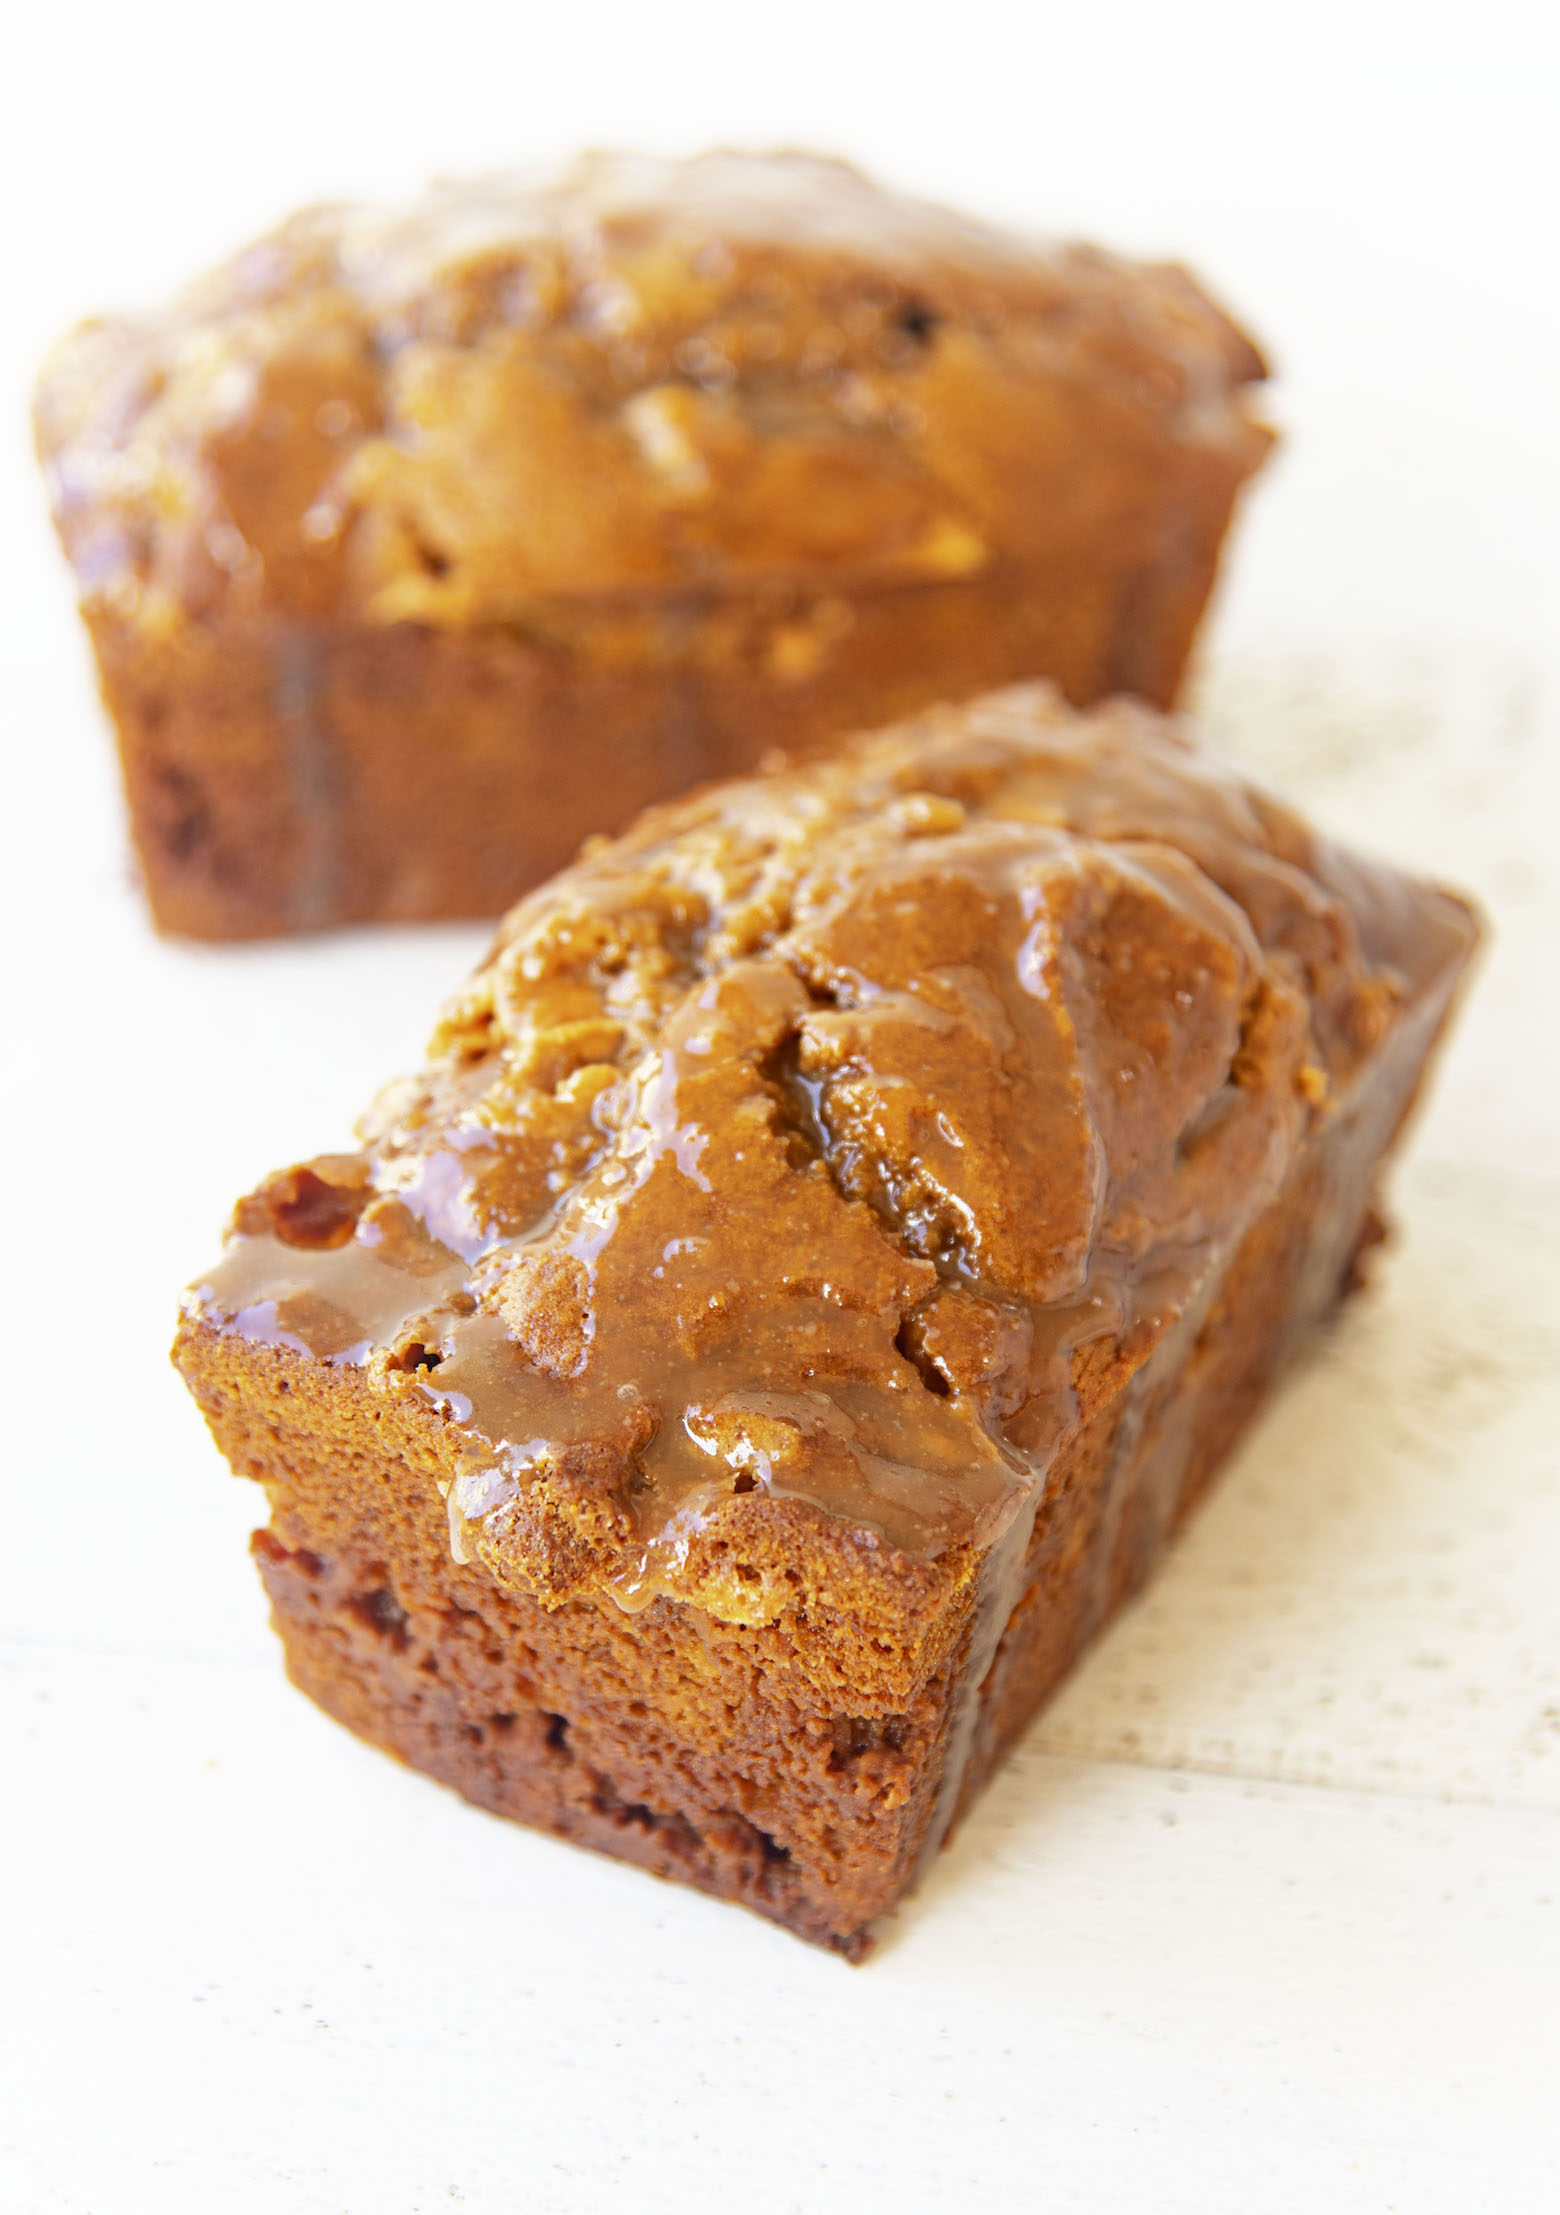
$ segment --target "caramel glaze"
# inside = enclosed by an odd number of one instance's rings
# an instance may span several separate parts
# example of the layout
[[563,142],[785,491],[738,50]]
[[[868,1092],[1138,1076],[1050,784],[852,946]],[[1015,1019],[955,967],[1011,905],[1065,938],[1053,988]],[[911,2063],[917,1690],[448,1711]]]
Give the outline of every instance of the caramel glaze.
[[772,648],[807,662],[851,616],[842,595],[1053,563],[1108,532],[1126,567],[1161,553],[1165,491],[1192,456],[1225,458],[1231,494],[1270,444],[1245,399],[1264,366],[1251,344],[1183,271],[1007,234],[881,190],[845,164],[799,155],[714,154],[680,164],[596,153],[557,173],[442,186],[405,216],[349,206],[310,210],[240,254],[162,313],[87,324],[59,348],[41,380],[36,424],[57,514],[85,599],[155,638],[225,610],[443,625],[505,624],[612,666],[744,653],[753,593],[816,595],[805,627]]
[[[1393,1117],[1476,936],[1468,910],[1451,896],[1331,851],[1294,817],[1195,750],[1178,726],[1124,703],[1078,717],[1037,685],[927,715],[817,766],[724,786],[648,815],[511,911],[489,956],[444,1014],[424,1073],[389,1089],[363,1124],[361,1150],[281,1172],[241,1205],[223,1261],[188,1297],[191,1321],[363,1371],[383,1393],[416,1395],[447,1426],[452,1549],[550,1605],[589,1596],[633,1610],[664,1594],[738,1623],[774,1621],[787,1604],[783,1549],[714,1572],[707,1539],[797,1501],[901,1555],[1018,1561],[1050,1467],[1089,1395],[1154,1370],[1195,1324],[1226,1263],[1305,1145],[1374,1111],[1364,1068],[1403,1060]],[[994,1647],[1008,1608],[988,1575],[969,1637]]]

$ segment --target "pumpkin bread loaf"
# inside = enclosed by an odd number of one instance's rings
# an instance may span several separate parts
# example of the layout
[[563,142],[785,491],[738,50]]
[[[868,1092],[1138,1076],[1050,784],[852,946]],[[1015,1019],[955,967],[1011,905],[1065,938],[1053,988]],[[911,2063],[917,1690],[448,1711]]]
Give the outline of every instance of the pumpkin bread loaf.
[[175,1356],[232,1466],[265,1485],[272,1517],[254,1544],[295,1681],[349,1727],[486,1806],[748,1905],[855,1958],[1069,1663],[1145,1575],[1307,1330],[1333,1306],[1376,1227],[1375,1190],[1477,935],[1455,897],[1340,854],[1149,711],[1121,703],[1075,716],[1049,687],[1023,687],[908,722],[830,759],[659,808],[517,906],[436,1031],[427,1068],[383,1094],[353,1151],[282,1170],[240,1204],[224,1259],[188,1296]]

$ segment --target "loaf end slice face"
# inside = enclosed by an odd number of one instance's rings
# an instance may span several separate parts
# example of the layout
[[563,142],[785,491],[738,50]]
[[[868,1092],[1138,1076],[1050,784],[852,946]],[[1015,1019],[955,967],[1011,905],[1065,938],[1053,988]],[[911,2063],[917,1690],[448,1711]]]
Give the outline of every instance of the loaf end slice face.
[[1272,440],[1250,401],[1264,367],[1253,345],[1184,271],[1000,231],[884,190],[837,161],[727,154],[683,162],[591,155],[558,171],[442,187],[409,209],[315,208],[252,245],[159,312],[90,323],[55,350],[37,394],[37,440],[120,744],[133,833],[155,919],[165,931],[228,939],[362,920],[498,914],[598,830],[618,831],[647,803],[756,765],[776,745],[800,756],[933,701],[1045,676],[1080,703],[1120,690],[1169,703],[1207,598],[1233,504]]
[[1477,939],[1469,909],[1451,895],[1339,853],[1148,710],[1116,704],[1080,716],[1042,685],[930,712],[824,761],[657,809],[517,906],[438,1026],[424,1070],[388,1088],[362,1123],[360,1150],[283,1169],[240,1204],[222,1260],[187,1296],[175,1357],[233,1467],[265,1485],[271,1518],[254,1543],[295,1682],[349,1727],[488,1807],[742,1903],[856,1957],[1023,1724],[1150,1566],[1297,1344],[1337,1299],[1376,1223],[1377,1184]]

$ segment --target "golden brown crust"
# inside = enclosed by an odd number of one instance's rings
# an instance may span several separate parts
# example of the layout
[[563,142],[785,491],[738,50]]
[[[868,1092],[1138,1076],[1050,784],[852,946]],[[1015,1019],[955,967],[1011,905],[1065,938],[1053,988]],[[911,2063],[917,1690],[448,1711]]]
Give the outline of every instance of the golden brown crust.
[[[819,1901],[857,1850],[861,1922],[886,1906],[1056,1673],[1144,1572],[1295,1337],[1338,1293],[1369,1219],[1371,1181],[1414,1092],[1475,934],[1466,908],[1446,894],[1341,856],[1142,709],[1071,715],[1047,688],[1021,688],[860,741],[837,759],[665,806],[518,906],[440,1024],[425,1071],[386,1092],[364,1124],[364,1151],[286,1170],[241,1204],[225,1259],[191,1294],[177,1357],[234,1462],[267,1482],[292,1553],[374,1552],[402,1609],[401,1544],[364,1537],[376,1490],[419,1525],[420,1561],[445,1527],[456,1579],[577,1641],[599,1619],[631,1657],[636,1625],[721,1700],[729,1670],[758,1672],[821,1743],[836,1726],[894,1723],[902,1819],[833,1852],[803,1771],[758,1827],[782,1844],[791,1874],[756,1902],[815,1935]],[[720,1780],[724,1726],[660,1681],[637,1696]],[[721,1808],[662,1779],[634,1797],[703,1837]],[[371,1734],[430,1766],[416,1732],[398,1734],[382,1655]],[[634,1748],[614,1721],[596,1765],[620,1800]],[[693,1880],[751,1896],[744,1880],[694,1856]],[[606,1730],[584,1680],[560,1711]],[[566,1823],[514,1770],[528,1819]]]
[[[725,155],[677,165],[593,155],[557,177],[443,189],[404,217],[336,208],[304,214],[194,288],[166,315],[90,325],[59,349],[39,386],[38,441],[124,747],[138,840],[160,922],[201,935],[239,935],[364,915],[493,912],[603,820],[615,830],[647,799],[755,764],[768,745],[818,751],[847,729],[1026,675],[1050,675],[1080,702],[1123,688],[1167,704],[1178,681],[1233,501],[1270,443],[1246,404],[1260,358],[1185,273],[1006,235],[886,193],[836,162]],[[468,862],[499,825],[509,866]]]

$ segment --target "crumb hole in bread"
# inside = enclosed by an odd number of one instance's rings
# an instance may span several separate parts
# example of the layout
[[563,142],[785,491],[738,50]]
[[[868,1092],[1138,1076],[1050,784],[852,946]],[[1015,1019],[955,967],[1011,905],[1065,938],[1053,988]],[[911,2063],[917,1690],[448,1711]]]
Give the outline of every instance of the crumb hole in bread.
[[844,1716],[833,1718],[830,1725],[832,1748],[827,1765],[830,1773],[839,1774],[850,1768],[861,1755],[878,1750],[897,1752],[903,1747],[907,1730],[907,1719],[896,1716],[880,1719]]
[[912,298],[903,304],[894,318],[895,327],[918,344],[924,346],[929,344],[941,319],[925,303]]
[[651,1808],[643,1803],[627,1803],[622,1800],[608,1780],[602,1780],[592,1795],[591,1804],[595,1812],[621,1828],[636,1825],[648,1831],[656,1829],[658,1819]]
[[[686,1857],[703,1845],[702,1834],[678,1813],[660,1814],[644,1803],[628,1803],[622,1800],[608,1777],[594,1777],[590,1803],[594,1812],[621,1830],[633,1825],[655,1835],[662,1845],[680,1857]],[[741,1817],[733,1817],[735,1822],[747,1829]]]
[[390,1370],[409,1374],[436,1369],[444,1358],[437,1348],[432,1348],[415,1339],[390,1354],[386,1365]]
[[367,1628],[387,1641],[397,1651],[404,1651],[407,1644],[407,1615],[387,1585],[382,1585],[352,1597],[346,1603],[348,1610]]
[[543,1712],[546,1725],[546,1742],[549,1748],[566,1758],[572,1758],[572,1751],[568,1743],[569,1724],[567,1718],[559,1714]]

